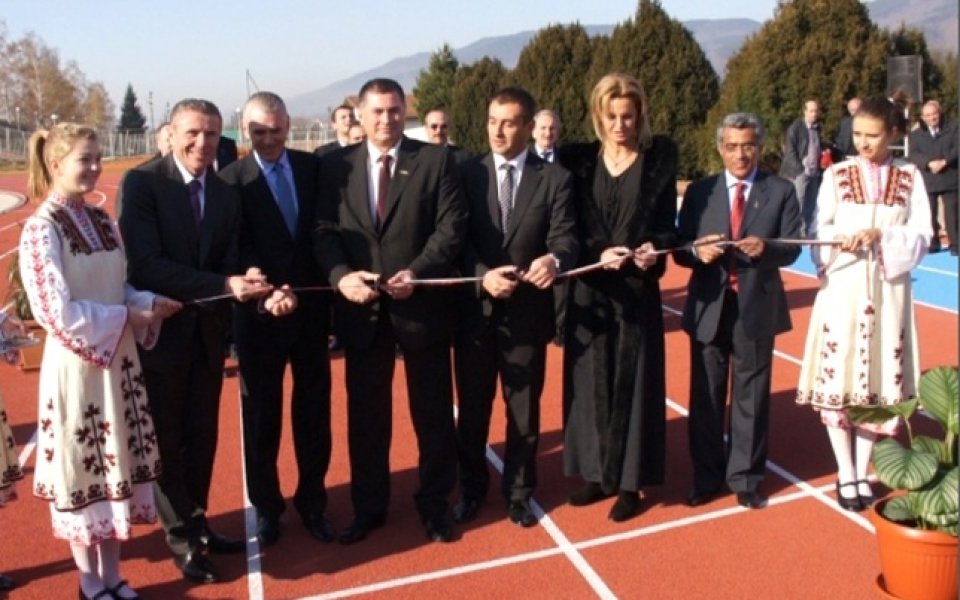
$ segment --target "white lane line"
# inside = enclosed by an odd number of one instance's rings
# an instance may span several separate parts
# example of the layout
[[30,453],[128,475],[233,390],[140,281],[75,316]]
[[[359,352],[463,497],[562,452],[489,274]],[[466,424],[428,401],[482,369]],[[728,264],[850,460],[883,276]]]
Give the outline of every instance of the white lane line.
[[958,273],[955,271],[951,271],[943,269],[933,267],[921,266],[915,267],[919,270],[945,276],[956,278],[958,277]]
[[244,513],[248,591],[248,600],[263,600],[264,594],[261,554],[258,539],[256,535],[257,525],[257,514],[247,494],[247,476],[245,466],[245,455],[242,412],[242,395],[238,393],[238,410],[240,410],[240,450],[244,505]]
[[35,429],[29,441],[24,445],[19,456],[19,462],[21,466],[25,465],[32,455],[35,449],[37,441],[38,430]]

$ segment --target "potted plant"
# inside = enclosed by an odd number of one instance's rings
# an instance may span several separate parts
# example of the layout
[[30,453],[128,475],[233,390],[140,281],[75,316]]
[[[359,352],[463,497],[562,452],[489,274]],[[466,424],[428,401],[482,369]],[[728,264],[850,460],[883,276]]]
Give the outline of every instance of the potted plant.
[[[18,254],[15,252],[10,258],[7,275],[7,287],[6,300],[12,307],[15,315],[26,325],[32,336],[41,339],[45,339],[45,330],[34,320],[26,291],[23,285],[22,276],[20,271]],[[24,347],[19,350],[20,356],[20,369],[25,370],[34,370],[39,369],[43,354],[43,343]]]
[[[917,397],[895,406],[851,408],[851,416],[855,422],[883,422],[895,417],[903,418],[906,432],[906,444],[901,444],[896,438],[886,438],[875,445],[872,457],[874,470],[879,480],[892,490],[892,494],[874,505],[872,520],[876,529],[883,579],[877,581],[882,590],[898,598],[957,599],[957,537],[960,506],[960,473],[957,438],[960,431],[958,372],[956,367],[940,366],[927,371],[920,377]],[[940,439],[917,433],[911,419],[918,410],[936,422],[943,433]]]

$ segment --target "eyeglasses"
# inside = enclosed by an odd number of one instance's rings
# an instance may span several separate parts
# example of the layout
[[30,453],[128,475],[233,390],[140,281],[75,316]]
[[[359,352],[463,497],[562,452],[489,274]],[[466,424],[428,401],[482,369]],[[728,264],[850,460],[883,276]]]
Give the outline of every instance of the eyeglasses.
[[755,143],[743,143],[739,144],[731,143],[722,144],[722,148],[725,153],[735,153],[738,149],[742,150],[744,154],[754,154],[757,150],[759,146]]
[[429,129],[434,130],[444,130],[448,129],[448,125],[444,123],[445,124],[441,124],[433,123],[427,126]]

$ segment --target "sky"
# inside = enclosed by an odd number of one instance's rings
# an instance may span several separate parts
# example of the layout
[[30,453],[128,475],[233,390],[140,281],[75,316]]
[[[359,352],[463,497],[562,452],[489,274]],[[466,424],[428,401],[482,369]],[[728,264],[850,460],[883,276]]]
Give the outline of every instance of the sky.
[[[166,0],[157,3],[132,0],[98,0],[90,3],[73,0],[0,0],[0,22],[5,23],[9,39],[17,39],[32,31],[59,53],[62,62],[74,60],[89,81],[102,81],[118,111],[128,82],[132,85],[147,120],[159,123],[167,107],[184,97],[201,97],[214,101],[227,118],[246,98],[246,73],[248,69],[258,88],[290,97],[317,89],[402,56],[437,50],[444,42],[457,49],[483,38],[538,29],[550,24],[579,22],[584,25],[613,24],[630,18],[636,12],[637,0],[410,0],[404,3],[369,0]],[[778,0],[662,0],[661,7],[678,20],[748,17],[761,22],[771,18]]]

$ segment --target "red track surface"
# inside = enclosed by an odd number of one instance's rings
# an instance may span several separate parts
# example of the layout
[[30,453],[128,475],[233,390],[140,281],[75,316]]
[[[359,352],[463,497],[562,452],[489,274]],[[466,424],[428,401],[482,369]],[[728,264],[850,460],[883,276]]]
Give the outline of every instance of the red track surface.
[[[730,494],[692,510],[683,503],[691,482],[685,415],[688,392],[688,340],[678,326],[688,272],[672,265],[662,283],[666,318],[669,410],[667,484],[645,490],[645,512],[623,525],[606,519],[611,501],[584,508],[567,507],[565,497],[580,484],[562,475],[562,431],[560,401],[560,349],[551,346],[543,410],[539,487],[534,499],[546,514],[539,527],[522,531],[506,521],[504,508],[493,495],[478,520],[461,529],[461,540],[448,545],[426,543],[411,497],[416,483],[416,447],[399,369],[395,390],[395,427],[392,453],[393,499],[387,525],[356,546],[325,545],[311,539],[290,510],[280,542],[259,555],[254,542],[246,556],[213,556],[225,582],[211,586],[192,586],[183,581],[171,561],[159,526],[143,527],[123,547],[123,574],[148,598],[280,598],[368,596],[399,598],[582,598],[594,596],[629,598],[871,598],[879,566],[871,529],[865,518],[838,510],[832,496],[834,466],[825,435],[813,411],[793,405],[793,395],[816,282],[804,276],[785,272],[794,330],[778,338],[773,382],[770,469],[761,490],[772,498],[769,507],[758,511],[740,509]],[[10,599],[75,597],[78,582],[66,544],[51,537],[47,504],[30,497],[32,454],[26,465],[29,477],[18,487],[22,498],[0,511],[0,570],[21,582]],[[209,514],[216,529],[238,537],[246,533],[237,379],[225,379],[219,445]],[[329,516],[341,528],[350,518],[343,360],[333,359],[333,459],[326,483],[330,491]],[[958,363],[957,314],[917,306],[922,367]],[[2,391],[21,450],[35,430],[37,374],[2,366]],[[0,216],[0,255],[16,245],[20,229],[6,226],[28,215],[30,207]],[[296,475],[288,429],[280,458],[285,493],[293,494]],[[112,203],[121,168],[109,166],[98,187]],[[498,408],[491,430],[492,451],[502,456],[504,420]],[[23,191],[26,178],[21,174],[0,174],[0,189]]]

